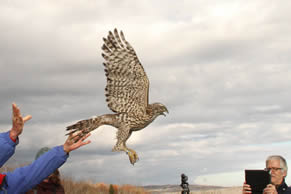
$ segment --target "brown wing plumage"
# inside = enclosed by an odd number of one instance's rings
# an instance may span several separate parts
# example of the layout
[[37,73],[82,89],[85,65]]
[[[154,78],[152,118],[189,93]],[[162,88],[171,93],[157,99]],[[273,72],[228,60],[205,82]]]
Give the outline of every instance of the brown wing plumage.
[[148,97],[149,81],[147,76],[133,48],[126,40],[124,36],[122,31],[118,33],[117,29],[115,29],[113,34],[110,30],[107,38],[103,38],[104,42],[102,48],[103,52],[102,55],[105,60],[104,64],[107,80],[107,84],[105,89],[106,93],[106,99],[109,108],[113,111],[117,113],[125,112],[130,113],[145,113],[146,109],[148,105]]
[[118,129],[117,136],[117,142],[112,151],[124,151],[128,154],[131,164],[133,164],[138,160],[138,156],[136,152],[126,146],[126,142],[133,131],[141,130],[151,123],[158,115],[164,115],[164,112],[168,112],[167,108],[160,103],[149,104],[148,101],[149,81],[145,72],[133,48],[126,40],[122,32],[119,34],[116,28],[113,32],[109,31],[107,38],[104,38],[104,43],[102,47],[103,52],[102,55],[105,60],[104,64],[107,80],[107,84],[105,89],[106,99],[109,108],[119,114],[106,114],[85,120],[80,121],[66,128],[71,132],[67,133],[71,135],[76,132],[80,132],[73,139],[74,141],[78,141],[83,138],[89,133],[100,126],[105,125],[110,125]]

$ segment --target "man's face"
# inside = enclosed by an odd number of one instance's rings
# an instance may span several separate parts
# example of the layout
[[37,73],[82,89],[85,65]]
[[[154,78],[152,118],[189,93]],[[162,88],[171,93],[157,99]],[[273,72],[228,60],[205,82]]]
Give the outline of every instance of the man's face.
[[270,169],[271,179],[271,183],[274,185],[280,185],[282,182],[284,178],[287,174],[284,170],[284,172],[282,172],[282,169],[280,165],[280,160],[270,160],[267,164],[266,168]]

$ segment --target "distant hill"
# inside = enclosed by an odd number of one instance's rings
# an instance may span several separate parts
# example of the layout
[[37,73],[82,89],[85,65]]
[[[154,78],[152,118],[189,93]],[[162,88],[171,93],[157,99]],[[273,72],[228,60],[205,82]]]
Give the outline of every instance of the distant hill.
[[[147,185],[142,187],[148,191],[149,191],[153,194],[168,193],[174,193],[181,192],[181,188],[180,185]],[[197,191],[215,189],[221,189],[226,187],[214,186],[196,185],[189,185],[190,192],[191,191]]]

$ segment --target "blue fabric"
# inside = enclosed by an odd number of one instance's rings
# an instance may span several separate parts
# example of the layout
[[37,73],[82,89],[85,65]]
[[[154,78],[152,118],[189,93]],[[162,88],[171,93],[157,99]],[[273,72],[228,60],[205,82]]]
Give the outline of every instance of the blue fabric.
[[6,133],[0,133],[0,169],[8,159],[14,154],[15,150],[15,146],[19,143],[18,138],[16,142],[16,143],[11,140],[9,134],[9,132],[4,132]]
[[[41,182],[51,174],[63,164],[67,160],[68,156],[64,151],[62,146],[58,146],[53,148],[41,156],[31,164],[27,166],[21,167],[16,169],[12,172],[6,172],[6,180],[7,186],[4,186],[5,189],[7,189],[8,194],[22,194],[35,186]],[[0,154],[1,156],[0,160],[2,165],[13,155],[15,148],[15,144],[10,138],[8,134],[0,134]],[[13,147],[7,145],[7,142],[9,142],[9,138],[11,146]],[[2,149],[2,145],[6,145],[5,149]],[[4,191],[0,191],[0,194],[4,194]],[[10,153],[2,153],[7,151]]]

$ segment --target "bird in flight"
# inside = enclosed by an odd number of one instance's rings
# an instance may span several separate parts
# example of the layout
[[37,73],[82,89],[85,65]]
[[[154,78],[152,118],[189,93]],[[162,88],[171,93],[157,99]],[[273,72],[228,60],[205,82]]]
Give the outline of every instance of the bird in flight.
[[111,151],[123,151],[127,153],[131,164],[134,165],[139,159],[137,154],[134,150],[127,147],[126,142],[131,136],[132,132],[141,130],[151,123],[160,115],[165,115],[168,111],[165,105],[158,103],[149,104],[149,81],[144,69],[137,56],[133,48],[126,39],[122,31],[119,34],[116,28],[113,32],[109,31],[107,38],[103,38],[104,42],[102,48],[103,51],[102,56],[105,60],[104,64],[107,81],[105,91],[106,101],[108,106],[115,114],[106,114],[98,116],[85,120],[81,120],[74,124],[67,127],[69,134],[79,132],[78,140],[90,132],[102,125],[110,125],[117,128],[117,142]]

